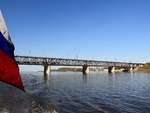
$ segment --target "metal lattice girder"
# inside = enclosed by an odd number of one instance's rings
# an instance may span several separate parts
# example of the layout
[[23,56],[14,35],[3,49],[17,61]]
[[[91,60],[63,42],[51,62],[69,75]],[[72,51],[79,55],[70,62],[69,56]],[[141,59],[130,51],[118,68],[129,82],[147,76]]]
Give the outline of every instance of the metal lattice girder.
[[135,63],[119,62],[112,62],[104,61],[88,60],[72,59],[55,58],[53,58],[40,57],[26,56],[15,56],[15,58],[18,64],[23,65],[47,65],[62,66],[85,66],[83,65],[92,66],[98,66],[107,67],[111,66],[120,67],[136,67],[144,64],[140,63]]

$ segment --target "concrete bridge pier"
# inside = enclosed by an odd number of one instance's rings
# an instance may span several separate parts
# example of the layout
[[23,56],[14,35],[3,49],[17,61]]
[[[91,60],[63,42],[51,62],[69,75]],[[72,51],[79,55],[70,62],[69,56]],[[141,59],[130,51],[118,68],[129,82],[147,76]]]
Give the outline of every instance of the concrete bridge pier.
[[135,67],[131,66],[129,67],[124,67],[124,72],[133,72],[135,69]]
[[51,69],[51,67],[47,65],[45,65],[44,68],[44,77],[48,79],[50,75]]
[[115,67],[113,66],[109,66],[108,69],[108,73],[112,73],[115,72]]
[[84,65],[82,71],[84,75],[85,73],[85,75],[89,73],[90,71],[88,66],[86,65]]
[[132,65],[129,70],[130,72],[134,71],[134,67]]

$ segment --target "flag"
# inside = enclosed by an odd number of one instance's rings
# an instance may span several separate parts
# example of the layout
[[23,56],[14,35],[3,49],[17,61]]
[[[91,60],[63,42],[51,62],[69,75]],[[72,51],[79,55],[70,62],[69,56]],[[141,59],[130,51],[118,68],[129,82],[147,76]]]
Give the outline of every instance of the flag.
[[22,80],[19,72],[19,68],[15,60],[14,53],[14,49],[15,49],[10,37],[9,33],[7,29],[7,27],[4,21],[1,11],[0,12],[0,81],[7,83],[16,87],[24,91],[25,91],[24,88]]

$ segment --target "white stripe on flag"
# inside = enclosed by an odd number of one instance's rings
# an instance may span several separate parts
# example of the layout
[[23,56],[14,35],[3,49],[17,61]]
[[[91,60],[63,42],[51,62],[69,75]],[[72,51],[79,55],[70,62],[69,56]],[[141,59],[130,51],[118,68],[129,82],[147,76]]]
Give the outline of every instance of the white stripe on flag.
[[2,33],[6,40],[10,42],[11,43],[12,43],[10,37],[8,30],[3,17],[1,10],[0,11],[0,32]]

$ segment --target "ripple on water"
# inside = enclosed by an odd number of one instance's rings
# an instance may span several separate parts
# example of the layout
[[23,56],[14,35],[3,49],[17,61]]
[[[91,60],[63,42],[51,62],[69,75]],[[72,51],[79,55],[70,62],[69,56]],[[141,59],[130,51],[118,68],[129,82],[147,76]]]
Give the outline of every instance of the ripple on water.
[[[38,73],[37,74],[31,74],[29,73],[24,76],[23,74],[24,83],[28,93],[25,94],[16,89],[8,88],[0,84],[0,89],[2,89],[0,92],[0,108],[6,108],[2,110],[8,110],[15,111],[11,113],[20,113],[45,112],[50,112],[54,110],[54,108],[60,113],[148,113],[150,110],[150,82],[150,78],[149,74],[141,73],[120,73],[116,74],[98,73],[91,73],[87,76],[84,76],[80,73],[52,73],[50,79],[46,81],[44,81],[43,75]],[[51,108],[50,110],[47,108]]]
[[32,95],[28,93],[23,93],[25,92],[21,91],[18,89],[4,83],[0,82],[0,90],[1,88],[0,95],[0,113],[54,113],[54,107],[51,105],[47,105],[40,101],[40,100],[41,99],[36,96],[32,94]]

